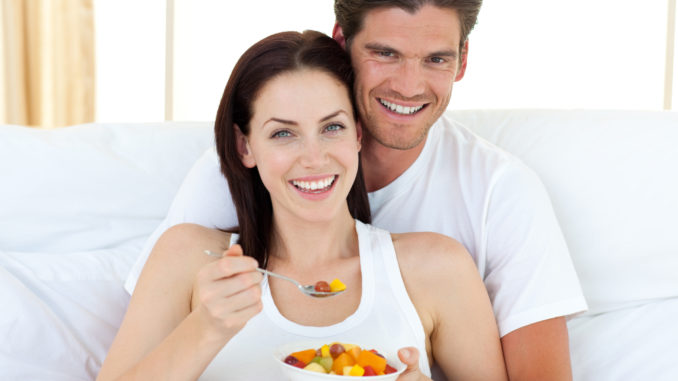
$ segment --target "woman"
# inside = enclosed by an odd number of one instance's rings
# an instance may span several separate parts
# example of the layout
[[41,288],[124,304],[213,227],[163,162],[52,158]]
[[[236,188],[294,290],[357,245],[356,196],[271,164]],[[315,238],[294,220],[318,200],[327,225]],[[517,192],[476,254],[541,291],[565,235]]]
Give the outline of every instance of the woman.
[[[349,58],[335,41],[319,32],[285,32],[268,37],[247,50],[234,68],[220,105],[215,126],[217,148],[238,215],[238,235],[188,224],[172,227],[160,238],[142,273],[123,322],[98,379],[277,379],[280,374],[270,353],[279,345],[310,338],[355,343],[379,342],[382,350],[410,347],[399,352],[400,359],[409,366],[399,380],[418,380],[430,375],[429,365],[435,359],[448,378],[490,380],[506,378],[499,338],[487,293],[468,253],[458,242],[434,233],[390,234],[369,225],[369,208],[359,166],[361,129],[355,115],[351,92],[353,78]],[[292,284],[275,278],[262,278],[257,266],[283,274],[307,284],[339,278],[348,286],[345,292],[329,298],[309,298]],[[204,249],[224,254],[219,260],[203,254]]]

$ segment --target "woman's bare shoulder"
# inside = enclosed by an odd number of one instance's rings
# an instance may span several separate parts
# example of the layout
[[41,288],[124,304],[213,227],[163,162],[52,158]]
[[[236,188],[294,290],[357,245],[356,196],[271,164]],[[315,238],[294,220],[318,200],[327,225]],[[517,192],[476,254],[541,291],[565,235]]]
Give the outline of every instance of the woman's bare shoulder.
[[228,247],[230,237],[229,233],[195,224],[184,223],[173,226],[166,230],[160,237],[152,250],[146,265],[150,271],[160,271],[167,274],[171,273],[180,277],[184,275],[192,278],[200,267],[216,258],[205,255],[204,250],[221,253]]
[[418,232],[414,233],[391,234],[394,244],[400,266],[408,269],[425,274],[432,270],[436,270],[435,273],[440,273],[440,270],[451,271],[455,271],[455,269],[468,269],[469,264],[474,266],[472,258],[464,246],[456,240],[442,234],[431,232]]

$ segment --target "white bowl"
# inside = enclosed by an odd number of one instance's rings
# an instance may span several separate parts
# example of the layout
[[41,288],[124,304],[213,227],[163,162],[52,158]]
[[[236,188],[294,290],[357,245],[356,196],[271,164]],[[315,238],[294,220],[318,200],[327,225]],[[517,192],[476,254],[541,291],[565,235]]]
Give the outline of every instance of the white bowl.
[[329,341],[308,341],[286,344],[279,347],[274,351],[273,355],[281,370],[286,379],[292,381],[315,381],[344,380],[362,378],[366,380],[385,381],[389,380],[395,381],[400,374],[407,368],[397,357],[397,352],[386,350],[377,346],[372,346],[368,344],[364,346],[359,343],[349,342],[360,346],[362,349],[375,349],[386,358],[388,364],[395,368],[398,371],[386,375],[362,377],[349,376],[325,374],[317,372],[308,371],[285,363],[284,359],[291,353],[307,349],[318,348],[325,344],[329,344]]

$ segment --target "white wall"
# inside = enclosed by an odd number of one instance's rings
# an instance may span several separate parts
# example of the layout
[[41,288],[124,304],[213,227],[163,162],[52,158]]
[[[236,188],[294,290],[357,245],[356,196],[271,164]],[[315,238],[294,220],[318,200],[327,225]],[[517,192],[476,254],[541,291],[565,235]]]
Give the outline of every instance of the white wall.
[[[450,108],[570,108],[659,109],[663,107],[667,16],[669,0],[648,0],[641,5],[635,0],[571,0],[566,2],[554,0],[485,0],[475,32],[471,33],[469,63],[465,78],[454,89]],[[208,0],[172,0],[174,5],[174,50],[172,119],[177,120],[213,120],[227,78],[239,55],[254,42],[272,33],[284,30],[315,29],[330,34],[334,19],[332,0],[252,0],[235,6],[232,1]],[[160,121],[165,117],[165,27],[166,0],[95,0],[97,61],[97,121]],[[678,109],[678,59],[674,59],[673,108]]]
[[96,122],[145,122],[160,121],[164,119],[165,73],[165,0],[94,0],[96,67]]

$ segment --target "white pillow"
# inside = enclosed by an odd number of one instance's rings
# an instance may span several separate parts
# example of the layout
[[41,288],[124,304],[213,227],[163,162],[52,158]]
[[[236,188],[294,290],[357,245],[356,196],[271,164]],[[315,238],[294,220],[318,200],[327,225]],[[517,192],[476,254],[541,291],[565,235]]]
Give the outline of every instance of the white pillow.
[[56,254],[51,252],[12,252],[0,250],[0,299],[2,303],[2,312],[0,316],[0,378],[10,380],[43,380],[48,381],[93,380],[96,376],[121,322],[129,300],[129,294],[122,288],[122,282],[143,243],[142,238],[123,246],[111,249]]
[[169,123],[149,124],[91,124],[48,130],[14,126],[0,126],[0,235],[0,249],[21,251],[66,252],[111,247],[131,239],[150,234],[164,216],[178,187],[192,164],[213,142],[212,123]]
[[609,111],[495,110],[454,112],[454,118],[495,144],[519,157],[537,172],[549,192],[566,239],[589,306],[589,314],[612,310],[654,299],[678,296],[678,189],[678,112]]

